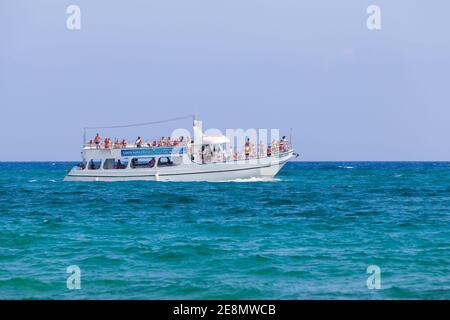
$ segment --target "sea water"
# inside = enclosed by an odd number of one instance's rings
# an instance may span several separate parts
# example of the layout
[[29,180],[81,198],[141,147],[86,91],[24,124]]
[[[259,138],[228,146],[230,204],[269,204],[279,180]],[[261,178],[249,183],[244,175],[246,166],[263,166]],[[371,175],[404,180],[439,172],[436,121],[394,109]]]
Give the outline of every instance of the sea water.
[[[423,299],[450,299],[450,163],[414,162],[372,163],[368,162],[328,163],[289,162],[275,179],[253,179],[214,183],[142,182],[62,182],[64,176],[73,163],[50,162],[10,163],[0,163],[0,299]],[[79,290],[69,285],[72,269],[66,270],[70,265],[79,269]],[[377,286],[371,285],[373,265],[379,270]]]

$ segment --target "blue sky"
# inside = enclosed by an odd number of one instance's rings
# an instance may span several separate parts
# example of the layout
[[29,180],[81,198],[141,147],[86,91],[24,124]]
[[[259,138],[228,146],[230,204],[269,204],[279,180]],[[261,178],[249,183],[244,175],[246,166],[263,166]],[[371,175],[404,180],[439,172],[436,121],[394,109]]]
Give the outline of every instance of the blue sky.
[[[345,0],[341,1],[255,0],[163,0],[131,1],[43,0],[38,1],[0,0],[0,131],[3,147],[0,153],[0,161],[21,160],[79,160],[83,126],[109,125],[150,121],[195,113],[204,121],[204,128],[280,128],[285,134],[293,127],[294,144],[304,160],[450,160],[450,87],[449,83],[450,67],[450,2],[442,0],[419,1],[409,0],[385,1]],[[381,7],[382,30],[371,31],[366,28],[366,9],[372,3]],[[81,30],[71,31],[66,28],[66,8],[73,3],[81,7]],[[169,133],[173,128],[190,126],[189,119],[172,125],[138,130],[141,136],[151,138]],[[138,131],[107,134],[133,137]]]

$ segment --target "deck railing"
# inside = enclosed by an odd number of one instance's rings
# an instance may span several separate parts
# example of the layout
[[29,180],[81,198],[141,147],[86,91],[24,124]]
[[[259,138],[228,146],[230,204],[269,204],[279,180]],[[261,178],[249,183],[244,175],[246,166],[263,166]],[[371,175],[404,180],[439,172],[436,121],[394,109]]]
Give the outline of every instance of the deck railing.
[[168,148],[181,147],[185,147],[188,145],[186,144],[179,144],[171,146],[149,146],[146,144],[139,147],[137,145],[133,144],[128,144],[124,145],[120,144],[121,145],[112,144],[107,147],[106,148],[105,143],[96,144],[94,143],[87,143],[84,145],[84,149],[120,149],[141,148],[153,149],[158,148]]

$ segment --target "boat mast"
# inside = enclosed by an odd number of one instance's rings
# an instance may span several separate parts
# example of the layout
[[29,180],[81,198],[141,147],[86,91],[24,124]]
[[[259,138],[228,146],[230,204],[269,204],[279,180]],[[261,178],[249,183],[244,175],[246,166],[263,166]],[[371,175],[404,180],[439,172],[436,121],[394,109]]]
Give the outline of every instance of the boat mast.
[[192,153],[194,156],[194,160],[195,162],[199,162],[198,155],[201,150],[202,143],[203,137],[202,126],[202,122],[201,120],[197,120],[195,116],[194,115],[193,128],[194,137],[193,142]]

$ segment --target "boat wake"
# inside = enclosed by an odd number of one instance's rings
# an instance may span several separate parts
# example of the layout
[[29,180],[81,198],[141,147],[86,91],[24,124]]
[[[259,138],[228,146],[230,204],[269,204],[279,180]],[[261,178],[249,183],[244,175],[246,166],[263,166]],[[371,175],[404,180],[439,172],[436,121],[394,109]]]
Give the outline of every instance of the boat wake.
[[240,183],[257,182],[278,182],[282,180],[278,178],[268,177],[252,177],[250,178],[241,178],[230,180],[226,180],[216,181],[219,182],[236,182]]

